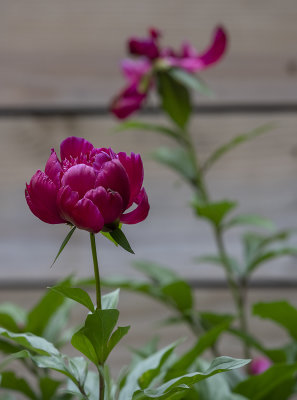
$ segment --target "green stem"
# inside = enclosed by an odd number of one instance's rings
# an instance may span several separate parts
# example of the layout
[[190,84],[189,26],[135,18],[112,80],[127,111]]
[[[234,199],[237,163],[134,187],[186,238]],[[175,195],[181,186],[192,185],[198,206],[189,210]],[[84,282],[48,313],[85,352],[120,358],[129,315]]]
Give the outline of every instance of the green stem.
[[[228,284],[232,294],[236,308],[239,320],[241,330],[246,333],[248,333],[248,327],[246,315],[246,281],[244,280],[238,282],[234,279],[232,269],[227,252],[225,248],[223,237],[223,232],[219,226],[213,226],[216,245],[224,267]],[[188,131],[184,129],[184,137],[185,139],[184,144],[192,160],[196,175],[193,185],[198,194],[207,203],[211,201],[204,178],[202,169],[197,156],[192,138]],[[246,358],[249,358],[250,351],[247,343],[244,343],[244,353]]]
[[[99,270],[97,253],[96,246],[95,236],[94,233],[90,233],[90,237],[92,253],[94,270],[95,279],[96,291],[96,299],[97,309],[100,310],[102,309],[101,294],[101,286]],[[104,365],[103,363],[98,366],[99,382],[99,400],[104,400],[105,385],[103,371]]]
[[96,297],[97,309],[102,309],[101,298],[101,287],[99,270],[97,254],[96,246],[95,237],[94,233],[90,233],[90,237],[92,253],[94,269],[95,280],[96,290]]

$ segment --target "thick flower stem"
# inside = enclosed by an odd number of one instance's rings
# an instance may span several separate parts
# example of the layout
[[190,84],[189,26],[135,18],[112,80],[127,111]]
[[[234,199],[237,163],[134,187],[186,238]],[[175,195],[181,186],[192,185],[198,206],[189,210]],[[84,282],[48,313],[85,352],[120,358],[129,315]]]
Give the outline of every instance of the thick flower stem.
[[[101,286],[99,270],[97,254],[95,237],[94,233],[90,233],[90,237],[92,253],[94,269],[95,280],[96,290],[96,297],[97,309],[101,310],[102,308],[101,295]],[[100,366],[98,366],[99,382],[99,400],[104,400],[105,385],[103,372],[104,366],[104,364],[100,364]]]
[[99,270],[97,254],[96,246],[95,237],[94,233],[90,233],[90,237],[92,253],[94,269],[95,280],[96,290],[96,297],[97,309],[102,309],[101,300],[101,287]]

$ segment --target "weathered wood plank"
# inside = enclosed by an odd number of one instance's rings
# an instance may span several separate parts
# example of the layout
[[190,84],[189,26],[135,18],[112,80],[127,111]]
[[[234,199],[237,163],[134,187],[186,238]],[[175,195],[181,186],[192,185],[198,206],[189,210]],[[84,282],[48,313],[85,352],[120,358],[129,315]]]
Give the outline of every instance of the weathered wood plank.
[[228,0],[213,0],[205,2],[194,0],[180,1],[132,0],[121,2],[86,0],[82,3],[78,0],[53,0],[49,2],[41,2],[37,0],[10,0],[1,2],[0,25],[0,106],[26,104],[46,105],[51,104],[96,104],[106,105],[123,84],[118,67],[119,60],[123,57],[126,38],[134,34],[143,35],[148,26],[155,25],[164,31],[164,43],[177,45],[184,39],[188,39],[201,50],[208,44],[213,27],[219,23],[224,24],[230,35],[230,47],[228,55],[222,63],[203,74],[217,94],[217,101],[223,102],[238,101],[296,101],[297,95],[296,65],[297,5],[296,0],[267,0],[260,2]]
[[[188,204],[191,198],[191,192],[172,172],[150,160],[148,154],[160,144],[171,144],[168,139],[142,132],[110,133],[116,125],[109,118],[37,119],[0,120],[1,141],[0,154],[0,249],[1,279],[16,279],[26,281],[33,279],[57,279],[73,272],[85,277],[92,272],[88,235],[84,232],[76,232],[59,260],[51,270],[49,267],[67,231],[64,225],[54,226],[44,224],[31,214],[24,200],[24,185],[38,168],[43,168],[51,147],[58,148],[61,139],[70,135],[84,136],[98,146],[112,146],[116,151],[141,152],[145,165],[145,182],[152,210],[147,221],[138,225],[125,227],[125,231],[136,253],[134,257],[108,243],[104,238],[98,238],[100,264],[104,275],[117,274],[130,275],[134,273],[129,264],[136,258],[152,260],[171,267],[187,278],[222,278],[222,271],[213,267],[195,264],[192,257],[215,251],[212,237],[205,223],[195,220]],[[296,226],[297,205],[296,116],[263,116],[253,117],[235,116],[221,117],[204,116],[194,120],[191,128],[196,134],[197,147],[203,160],[215,148],[236,134],[248,131],[266,122],[275,122],[276,128],[270,132],[241,147],[220,161],[209,174],[209,185],[214,199],[230,198],[240,200],[240,212],[260,213],[274,220],[281,227]],[[297,278],[297,272],[294,260],[284,259],[278,263],[269,264],[258,272],[256,276],[270,279]],[[228,246],[235,255],[240,256],[241,251],[235,230],[228,235]]]

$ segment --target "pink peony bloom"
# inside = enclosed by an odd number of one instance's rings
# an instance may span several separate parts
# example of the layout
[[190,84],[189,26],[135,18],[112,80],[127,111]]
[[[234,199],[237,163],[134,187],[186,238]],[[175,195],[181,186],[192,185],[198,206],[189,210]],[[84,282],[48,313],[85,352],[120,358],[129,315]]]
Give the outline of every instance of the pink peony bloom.
[[[26,185],[25,195],[29,207],[33,214],[43,221],[50,224],[69,223],[89,232],[97,233],[102,230],[107,231],[115,229],[119,223],[134,224],[141,222],[148,216],[149,206],[147,195],[143,186],[143,167],[140,155],[132,153],[130,157],[125,152],[115,153],[112,149],[96,148],[89,142],[83,138],[69,137],[61,143],[60,148],[61,162],[53,149],[43,172],[39,170],[32,177],[30,183]],[[125,213],[134,203],[136,207],[132,211]]]
[[[168,68],[180,68],[190,73],[194,73],[205,69],[219,61],[225,53],[227,45],[227,37],[226,33],[222,27],[216,27],[211,44],[204,52],[199,53],[188,43],[183,44],[179,52],[169,48],[160,48],[159,39],[161,35],[159,31],[155,29],[150,29],[148,38],[131,38],[128,42],[128,49],[131,54],[140,57],[135,59],[126,59],[122,61],[121,68],[128,84],[116,97],[112,102],[111,108],[111,112],[120,119],[124,119],[137,110],[140,109],[149,91],[153,86],[154,79],[153,74],[155,66],[159,64]],[[147,77],[147,81],[145,88],[141,88],[142,81]]]
[[251,375],[258,375],[264,372],[271,367],[272,363],[268,358],[264,357],[258,357],[253,359],[249,366],[249,371]]

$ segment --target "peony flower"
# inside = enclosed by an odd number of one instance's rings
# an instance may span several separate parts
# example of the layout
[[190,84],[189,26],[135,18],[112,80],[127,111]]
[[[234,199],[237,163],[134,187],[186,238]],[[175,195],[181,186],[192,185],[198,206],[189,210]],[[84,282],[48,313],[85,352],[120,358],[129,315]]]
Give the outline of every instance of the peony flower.
[[[132,153],[129,157],[125,152],[115,153],[112,149],[96,148],[89,142],[83,138],[69,137],[60,144],[60,161],[53,148],[46,164],[44,172],[38,170],[31,179],[30,183],[26,185],[25,195],[29,207],[33,214],[43,221],[50,224],[68,223],[90,232],[97,233],[102,230],[110,231],[116,228],[120,222],[127,224],[135,224],[141,222],[148,216],[149,206],[146,190],[142,188],[143,180],[143,167],[140,155]],[[137,205],[133,210],[125,213],[133,204]]]
[[258,357],[253,359],[249,366],[249,371],[251,375],[258,375],[264,372],[271,367],[272,363],[268,358],[264,357]]
[[[179,68],[184,70],[189,73],[194,73],[205,69],[219,61],[226,51],[227,41],[226,33],[222,27],[216,27],[210,47],[202,53],[198,53],[192,45],[188,43],[184,43],[178,52],[170,48],[160,48],[159,39],[161,35],[159,31],[155,29],[150,29],[148,38],[131,38],[128,42],[129,54],[140,57],[135,59],[126,59],[122,61],[121,68],[125,78],[129,84],[116,96],[111,105],[111,112],[120,119],[124,119],[135,111],[141,108],[143,103],[154,83],[154,71],[159,68]],[[142,84],[145,79],[147,81],[145,85]]]

